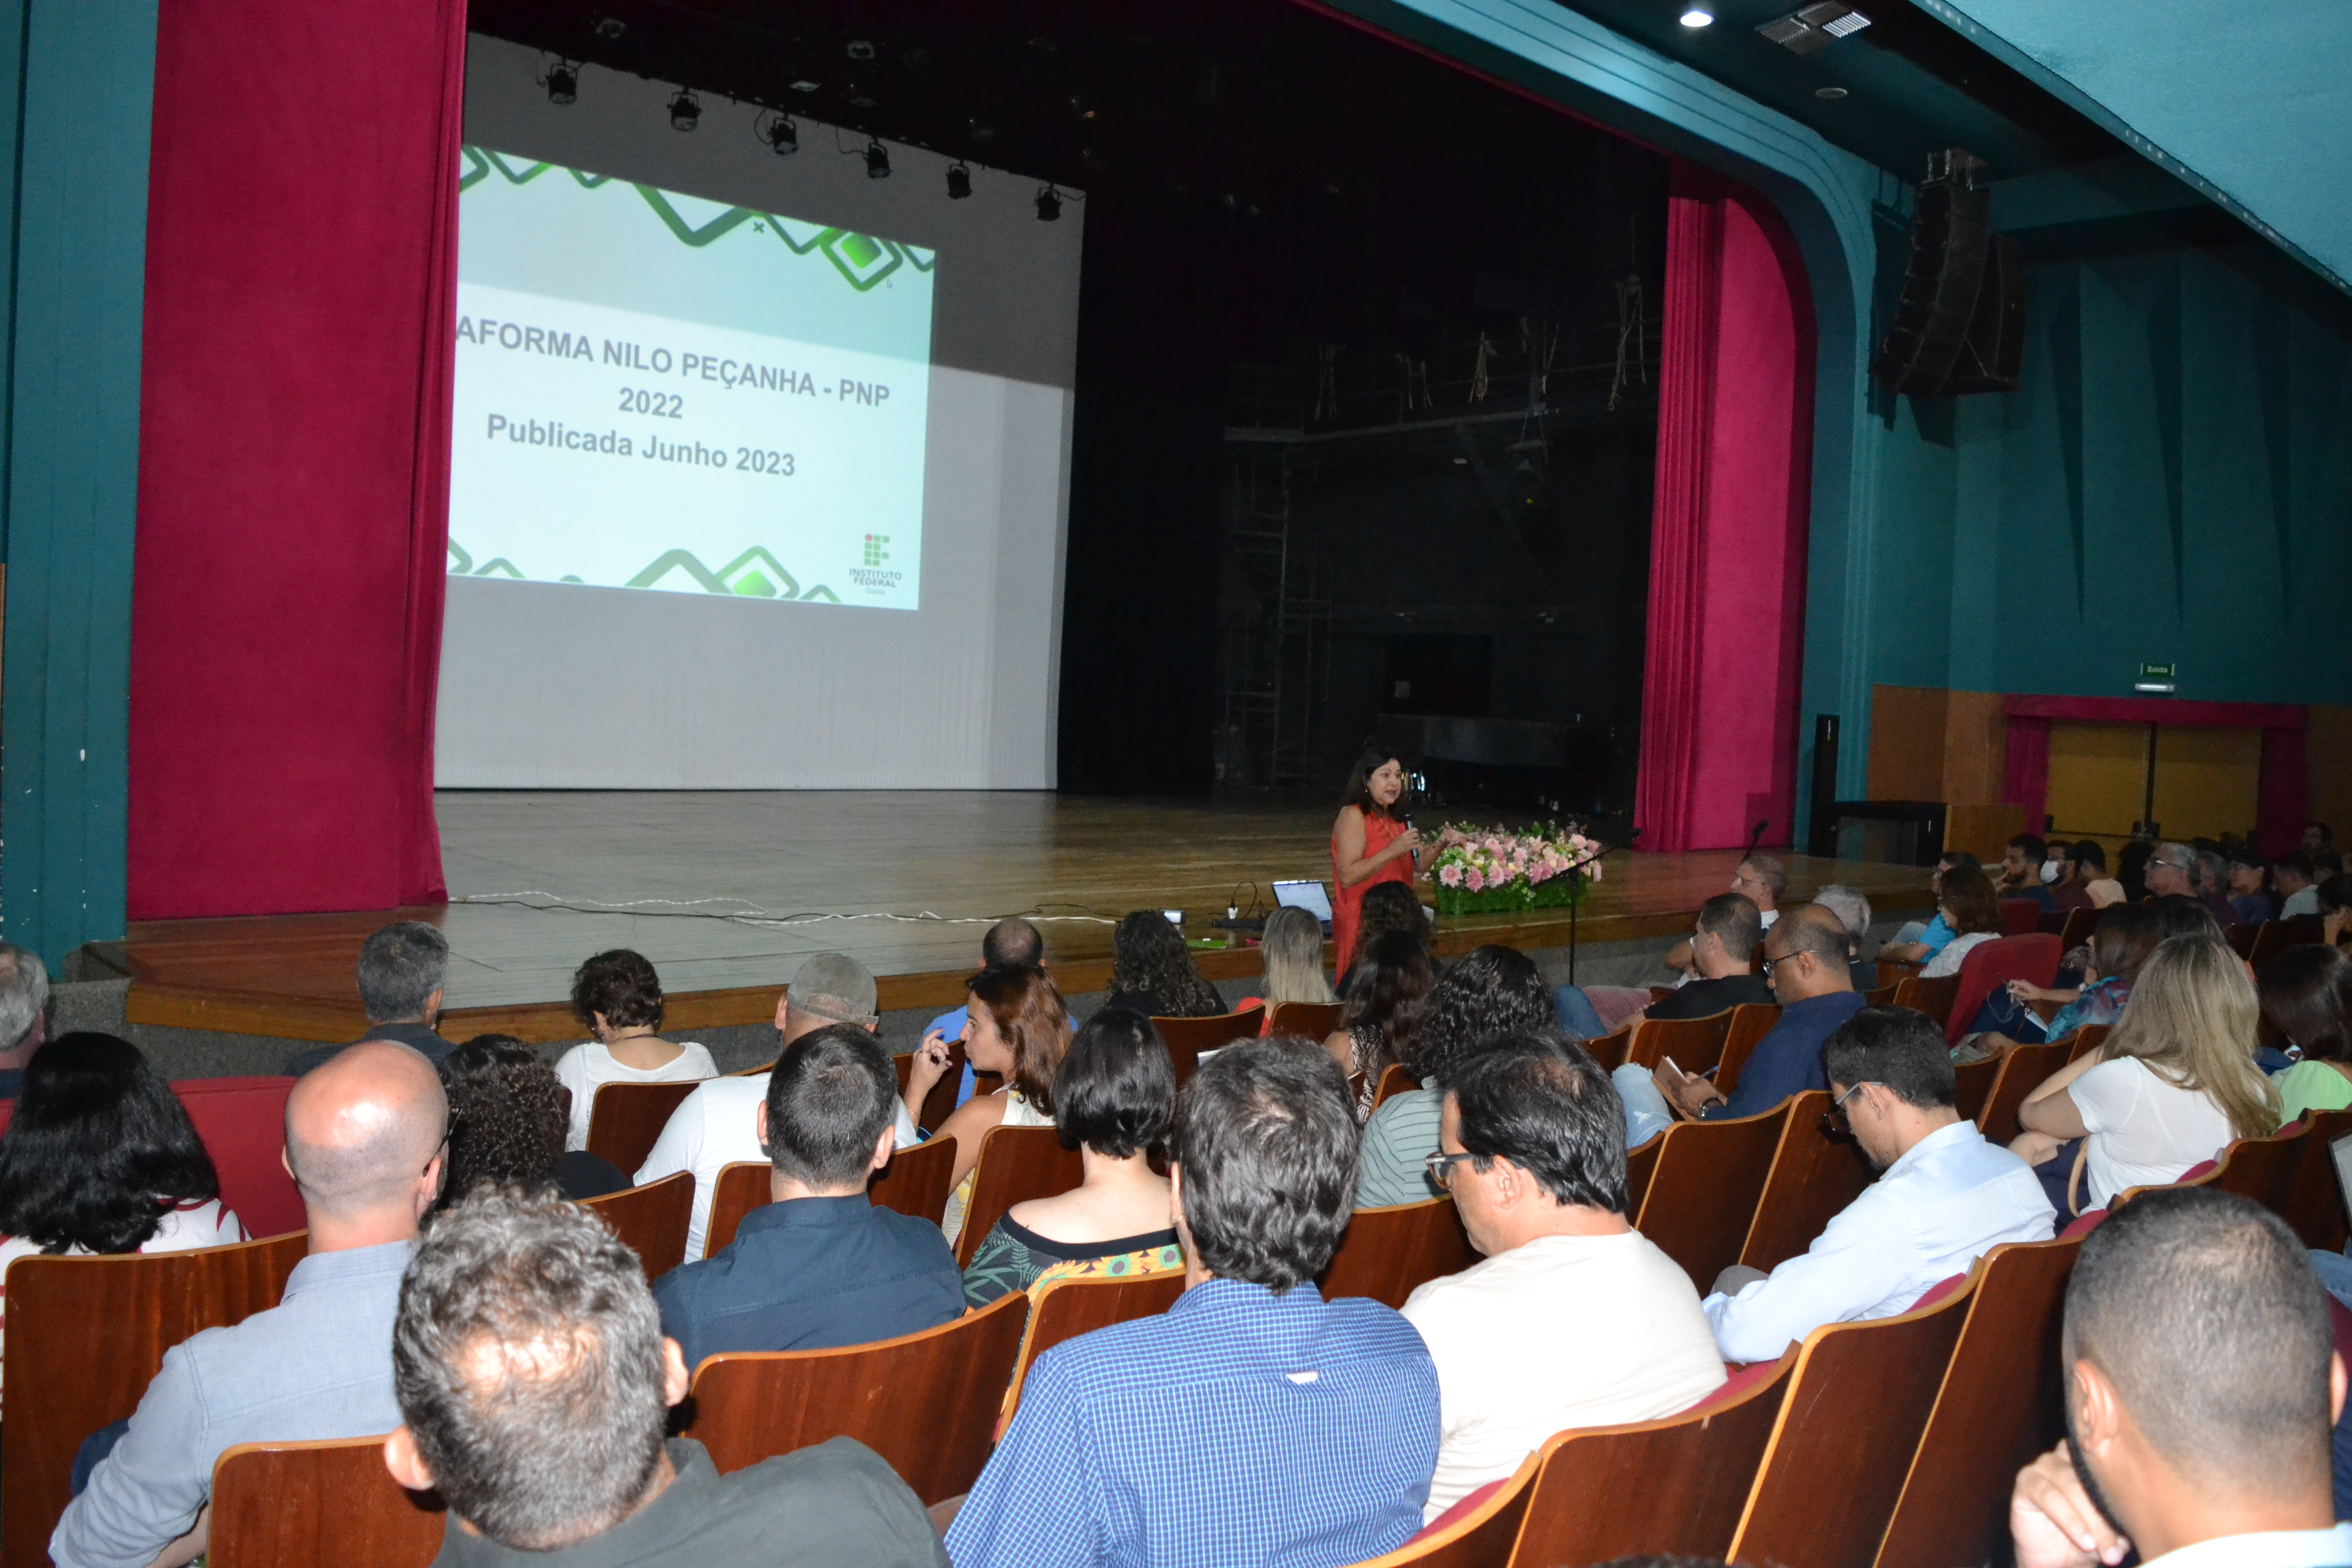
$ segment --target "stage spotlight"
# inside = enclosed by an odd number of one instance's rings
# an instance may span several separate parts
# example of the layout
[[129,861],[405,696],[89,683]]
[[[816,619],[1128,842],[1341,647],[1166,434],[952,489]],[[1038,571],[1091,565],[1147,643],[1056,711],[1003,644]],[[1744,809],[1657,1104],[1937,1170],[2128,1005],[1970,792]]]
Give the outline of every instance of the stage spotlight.
[[778,156],[791,155],[798,152],[797,130],[795,122],[787,117],[778,116],[767,125],[762,138]]
[[570,105],[576,101],[578,77],[577,68],[568,63],[559,63],[549,68],[543,80],[551,103],[557,105]]
[[1051,184],[1038,190],[1034,201],[1036,216],[1039,221],[1049,222],[1057,221],[1061,214],[1062,199],[1060,193]]
[[891,170],[888,150],[877,139],[872,139],[864,152],[866,174],[870,179],[881,179],[889,177]]
[[1678,18],[1684,26],[1696,29],[1709,26],[1715,18],[1711,11],[1700,5],[1693,5]]
[[968,166],[960,162],[949,168],[946,173],[947,192],[950,198],[959,200],[970,197],[972,191],[971,172]]
[[701,110],[698,101],[688,89],[681,88],[669,102],[668,109],[670,122],[675,130],[685,132],[691,132],[697,129]]

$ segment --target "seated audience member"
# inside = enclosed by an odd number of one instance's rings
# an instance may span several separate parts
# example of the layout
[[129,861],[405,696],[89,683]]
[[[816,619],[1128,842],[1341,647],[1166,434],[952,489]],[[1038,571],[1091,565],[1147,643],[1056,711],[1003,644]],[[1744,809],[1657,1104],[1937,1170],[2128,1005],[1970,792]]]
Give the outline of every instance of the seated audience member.
[[719,1075],[709,1051],[697,1042],[671,1043],[657,1036],[665,1008],[662,992],[654,964],[632,950],[617,949],[595,954],[581,965],[572,979],[572,1009],[594,1037],[590,1042],[572,1047],[555,1064],[556,1076],[572,1095],[566,1147],[585,1150],[596,1089],[605,1083],[655,1083],[707,1080]]
[[1113,966],[1105,1005],[1120,1007],[1148,1016],[1213,1016],[1229,1011],[1213,986],[1199,973],[1180,930],[1155,909],[1129,911],[1113,929]]
[[2041,873],[2048,856],[2048,846],[2041,837],[2023,833],[2011,838],[2005,847],[1998,878],[1992,882],[1995,899],[2025,899],[2046,910],[2055,907]]
[[1867,992],[1878,987],[1876,964],[1863,959],[1862,948],[1872,923],[1873,914],[1868,897],[1856,889],[1841,885],[1832,885],[1822,888],[1811,901],[1836,915],[1845,930],[1853,985],[1856,992]]
[[46,1038],[46,1016],[50,983],[39,955],[10,943],[0,942],[0,1040],[8,1043],[0,1048],[0,1100],[13,1100],[20,1094],[26,1065]]
[[2135,1549],[2147,1568],[2305,1568],[2352,1563],[2352,1524],[2336,1522],[2330,1486],[2330,1430],[2344,1405],[2345,1370],[2334,1349],[2329,1313],[2303,1244],[2283,1222],[2248,1200],[2207,1187],[2150,1194],[2123,1208],[2084,1237],[2068,1281],[2062,1339],[2066,1439],[2017,1475],[2009,1514],[2018,1568],[2080,1568],[2121,1563]]
[[1343,1075],[1322,1050],[1278,1037],[1231,1046],[1202,1065],[1181,1091],[1171,1174],[1175,1223],[1186,1258],[1186,1291],[1166,1313],[1101,1329],[1045,1352],[1031,1370],[1011,1426],[946,1533],[947,1551],[958,1568],[1041,1568],[1112,1563],[1151,1568],[1280,1563],[1303,1568],[1354,1563],[1399,1547],[1420,1528],[1439,1439],[1440,1397],[1435,1371],[1418,1334],[1396,1311],[1362,1298],[1324,1301],[1315,1285],[1348,1226],[1358,1138]]
[[2275,918],[2276,907],[2265,888],[2267,867],[2262,855],[2247,844],[2235,845],[2228,855],[2227,894],[2238,922],[2252,927]]
[[[1932,958],[1956,935],[1938,911],[1927,923],[1908,922],[1897,931],[1893,940],[1881,947],[1880,958],[1921,964]],[[1964,851],[1948,851],[1940,858],[1937,868],[1931,874],[1931,891],[1940,902],[1944,879],[1957,868],[1981,869],[1975,857]]]
[[2095,840],[2084,839],[2073,846],[2074,883],[2087,898],[2090,907],[2104,909],[2126,900],[2121,882],[2107,876],[2105,850]]
[[[1044,945],[1042,936],[1029,921],[1017,916],[994,922],[984,935],[982,945],[982,967],[1044,967]],[[924,1032],[924,1049],[946,1050],[946,1043],[962,1039],[969,1010],[961,1005],[933,1019]],[[970,1099],[975,1086],[975,1075],[968,1060],[963,1066],[955,1102],[959,1107]]]
[[[687,1258],[700,1258],[718,1175],[727,1164],[768,1160],[755,1130],[756,1115],[767,1094],[768,1074],[713,1078],[689,1092],[671,1115],[643,1165],[633,1175],[640,1186],[685,1170],[695,1173],[696,1193],[688,1237]],[[873,1032],[878,1026],[875,979],[859,962],[837,953],[819,953],[804,961],[777,1005],[774,1021],[781,1050],[817,1028],[845,1022]],[[910,1078],[896,1123],[898,1143],[910,1147],[919,1139],[914,1118],[950,1059],[945,1045],[932,1040],[914,1055]]]
[[[1738,1118],[1769,1111],[1792,1094],[1826,1086],[1821,1063],[1821,1046],[1830,1034],[1864,1006],[1864,998],[1853,990],[1843,923],[1831,912],[1808,904],[1794,911],[1764,937],[1767,977],[1781,1007],[1780,1019],[1751,1053],[1728,1101],[1706,1078],[1681,1074],[1661,1063],[1654,1076],[1632,1063],[1612,1075],[1631,1110],[1641,1108],[1636,1102],[1661,1095],[1684,1115],[1703,1119]],[[1980,882],[1981,872],[1968,872]]]
[[2148,906],[2156,916],[2166,940],[2179,936],[2201,936],[2226,942],[2224,928],[2205,900],[2189,894],[2168,894],[2154,898]]
[[2147,857],[2142,874],[2147,896],[2158,899],[2173,896],[2198,897],[2194,852],[2187,846],[2173,842],[2165,842],[2157,845]]
[[950,1115],[937,1135],[956,1139],[951,1192],[941,1228],[950,1244],[957,1239],[971,1195],[972,1176],[986,1133],[996,1127],[1052,1126],[1055,1116],[1052,1085],[1072,1035],[1070,1021],[1059,992],[1042,970],[984,970],[966,982],[971,1002],[965,1042],[967,1056],[978,1071],[1001,1076],[1004,1087],[986,1095],[977,1095]]
[[2262,1038],[2275,1050],[2292,1053],[2299,1059],[2275,1079],[2282,1126],[2311,1112],[2352,1108],[2352,959],[2325,942],[2291,946],[2268,960],[2256,973]]
[[169,1085],[134,1046],[110,1035],[73,1031],[42,1047],[24,1072],[13,1117],[0,1137],[0,1279],[16,1258],[37,1255],[160,1253],[235,1243],[248,1239],[235,1213],[223,1205],[214,1163]]
[[1725,1370],[1687,1274],[1628,1223],[1622,1110],[1605,1073],[1578,1047],[1557,1037],[1520,1036],[1464,1063],[1446,1086],[1441,1150],[1429,1163],[1453,1197],[1466,1235],[1486,1261],[1414,1289],[1403,1309],[1436,1364],[1441,1406],[1440,1448],[1424,1515],[1432,1520],[1482,1484],[1506,1477],[1556,1431],[1659,1418],[1686,1408],[1722,1384]]
[[2051,846],[2052,864],[2059,868],[2059,875],[2048,884],[2053,910],[2064,911],[2099,907],[2087,889],[2092,873],[2081,862],[2079,843],[2053,840]]
[[1983,942],[1998,939],[2001,933],[2000,904],[1989,879],[1979,870],[1958,868],[1943,878],[1938,913],[1955,935],[1922,968],[1922,978],[1935,978],[1958,973],[1969,952]]
[[438,1068],[449,1109],[452,1129],[441,1208],[452,1206],[482,1183],[516,1184],[533,1189],[551,1185],[565,1198],[574,1201],[625,1190],[631,1184],[627,1174],[596,1154],[564,1148],[567,1121],[565,1089],[538,1050],[509,1035],[484,1035],[454,1048]]
[[803,1036],[788,1047],[769,1074],[756,1128],[771,1159],[770,1203],[746,1215],[732,1243],[711,1258],[685,1263],[662,1277],[653,1288],[665,1330],[680,1346],[689,1371],[713,1352],[828,1350],[918,1332],[952,1320],[964,1310],[961,1274],[936,1226],[869,1201],[866,1189],[871,1174],[887,1163],[894,1149],[897,1084],[889,1058],[871,1034],[856,1025],[835,1024]]
[[2053,1209],[2031,1168],[2018,1155],[1989,1141],[1955,1110],[1955,1074],[1942,1029],[1913,1008],[1883,1007],[1858,1012],[1827,1038],[1821,1050],[1835,1111],[1879,1176],[1827,1226],[1804,1254],[1782,1262],[1766,1277],[1752,1269],[1730,1269],[1704,1304],[1724,1359],[1740,1363],[1773,1360],[1820,1325],[1887,1318],[1908,1310],[1935,1284],[1968,1271],[1980,1255],[2001,1243],[2047,1240],[2053,1233]]
[[1442,1194],[1430,1179],[1426,1160],[1438,1150],[1442,1106],[1439,1081],[1469,1058],[1506,1037],[1543,1031],[1553,1021],[1552,999],[1533,961],[1514,949],[1482,945],[1454,963],[1434,984],[1403,1054],[1402,1063],[1421,1086],[1391,1098],[1366,1122],[1355,1188],[1355,1206],[1366,1209],[1423,1201]]
[[2314,821],[2305,825],[2299,841],[2302,852],[2314,855],[2333,848],[2331,826],[2324,822]]
[[2213,913],[2217,922],[2224,929],[2240,922],[2240,913],[2231,901],[2230,881],[2230,861],[2224,854],[2210,848],[2195,851],[2194,872],[2195,892]]
[[[1349,972],[1369,943],[1380,935],[1394,932],[1408,933],[1434,958],[1431,912],[1422,904],[1409,884],[1381,881],[1366,889],[1359,907],[1357,942],[1349,964]],[[1339,975],[1337,989],[1344,995],[1347,986],[1348,974]]]
[[2041,987],[2021,980],[2009,981],[2006,990],[2017,1004],[2057,1001],[2059,1011],[2049,1019],[2040,1038],[2046,1043],[2070,1038],[2085,1026],[2112,1025],[2120,1017],[2135,979],[2165,934],[2156,911],[2142,905],[2115,905],[2102,910],[2093,929],[2084,985],[2072,992]]
[[2071,1063],[2029,1093],[2019,1111],[2022,1131],[2011,1148],[2036,1167],[2061,1214],[2069,1216],[2108,1205],[2117,1194],[2132,1187],[2169,1184],[2196,1163],[2212,1159],[2232,1139],[2268,1137],[2278,1127],[2277,1091],[2253,1063],[2259,1003],[2242,963],[2218,938],[2200,936],[2172,937],[2161,944],[2142,969],[2121,1016],[2100,1050]]
[[2331,848],[2324,848],[2312,854],[2315,875],[2323,882],[2330,878],[2344,874],[2345,869],[2341,854]]
[[2320,913],[2317,888],[2318,878],[2314,863],[2308,852],[2299,850],[2276,858],[2272,865],[2273,884],[2280,901],[2277,919],[2288,919]]
[[58,1568],[177,1568],[206,1551],[209,1489],[217,1456],[236,1443],[357,1437],[389,1431],[400,1422],[392,1390],[391,1336],[399,1288],[421,1221],[439,1194],[447,1127],[446,1104],[432,1062],[406,1045],[370,1040],[342,1048],[295,1085],[287,1101],[285,1160],[306,1207],[309,1254],[291,1270],[279,1304],[228,1327],[206,1329],[169,1351],[125,1431],[66,1510],[49,1543]]
[[720,1476],[698,1441],[664,1436],[668,1409],[685,1397],[690,1378],[676,1342],[665,1340],[636,1258],[596,1217],[545,1193],[481,1188],[436,1221],[403,1279],[390,1342],[400,1423],[383,1444],[385,1468],[403,1488],[439,1493],[448,1512],[437,1568],[583,1568],[625,1563],[663,1568],[746,1568],[754,1563],[943,1568],[946,1559],[921,1502],[874,1452],[844,1436]]
[[1060,1142],[1082,1154],[1082,1185],[1066,1193],[1014,1205],[981,1242],[963,1275],[964,1300],[973,1308],[1029,1287],[1047,1273],[1140,1274],[1181,1268],[1182,1260],[1170,1220],[1170,1183],[1151,1170],[1146,1153],[1163,1144],[1173,1120],[1176,1088],[1170,1055],[1150,1020],[1122,1009],[1103,1009],[1076,1032],[1054,1078],[1053,1095]]
[[1273,1033],[1276,1010],[1286,1004],[1329,1005],[1339,1000],[1322,964],[1323,936],[1320,920],[1309,910],[1283,905],[1266,916],[1261,940],[1264,976],[1259,995],[1242,998],[1234,1010],[1262,1004],[1266,1012],[1260,1029],[1261,1035]]
[[2146,864],[2154,855],[2157,847],[2150,840],[2136,837],[2121,847],[2117,856],[2116,878],[2124,891],[2126,901],[2142,902],[2151,896],[2145,881]]
[[[1736,867],[1728,891],[1748,899],[1759,910],[1762,929],[1769,931],[1780,917],[1780,900],[1786,891],[1788,879],[1784,864],[1776,856],[1752,855]],[[1695,973],[1692,943],[1686,940],[1669,951],[1664,961],[1666,967],[1681,972],[1686,982]]]
[[2319,884],[2315,889],[2324,941],[2338,947],[2352,945],[2352,877],[2337,876]]
[[[362,944],[357,965],[357,987],[369,1026],[362,1041],[387,1040],[407,1045],[437,1064],[453,1046],[435,1032],[441,1011],[449,950],[446,937],[430,923],[404,921],[376,930]],[[297,1078],[312,1070],[345,1047],[330,1046],[301,1052],[289,1061],[285,1072]]]
[[1405,1058],[1413,1032],[1435,979],[1426,943],[1418,933],[1388,931],[1360,944],[1349,974],[1339,1027],[1324,1043],[1342,1071],[1358,1080],[1356,1101],[1360,1121],[1370,1117],[1381,1079],[1389,1066]]
[[1739,1005],[1772,1003],[1774,994],[1762,975],[1753,973],[1756,951],[1764,929],[1758,906],[1740,894],[1716,894],[1701,906],[1690,942],[1695,978],[1653,1004],[1643,1016],[1656,1020],[1708,1017]]

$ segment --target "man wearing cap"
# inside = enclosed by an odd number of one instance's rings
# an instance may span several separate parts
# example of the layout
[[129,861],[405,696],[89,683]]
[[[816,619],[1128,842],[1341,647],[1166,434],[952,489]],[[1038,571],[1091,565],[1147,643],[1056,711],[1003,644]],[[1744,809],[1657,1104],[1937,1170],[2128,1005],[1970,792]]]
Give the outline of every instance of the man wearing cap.
[[[768,1161],[755,1122],[767,1094],[769,1074],[717,1078],[701,1084],[679,1103],[634,1180],[640,1186],[684,1170],[695,1173],[696,1190],[687,1244],[688,1259],[701,1258],[718,1175],[728,1163]],[[803,1036],[832,1024],[849,1023],[874,1033],[878,1027],[876,983],[871,973],[854,959],[836,953],[822,953],[807,958],[777,1004],[774,1019],[781,1051]],[[918,1107],[943,1072],[947,1050],[918,1052],[906,1098]],[[897,1119],[897,1143],[911,1147],[919,1139],[912,1115],[902,1100]]]

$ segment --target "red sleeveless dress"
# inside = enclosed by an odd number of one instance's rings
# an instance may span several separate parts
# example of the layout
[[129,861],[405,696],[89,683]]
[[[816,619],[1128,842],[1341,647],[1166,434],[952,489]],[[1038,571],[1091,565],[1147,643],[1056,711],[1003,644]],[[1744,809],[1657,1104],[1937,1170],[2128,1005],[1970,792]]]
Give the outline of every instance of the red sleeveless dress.
[[[1411,856],[1398,857],[1354,886],[1342,886],[1339,877],[1336,825],[1330,850],[1334,872],[1332,886],[1333,933],[1336,950],[1334,976],[1344,977],[1354,957],[1360,915],[1360,903],[1366,891],[1380,882],[1412,883],[1415,868]],[[1363,811],[1365,833],[1364,855],[1368,858],[1383,850],[1408,830],[1405,825],[1383,816]]]

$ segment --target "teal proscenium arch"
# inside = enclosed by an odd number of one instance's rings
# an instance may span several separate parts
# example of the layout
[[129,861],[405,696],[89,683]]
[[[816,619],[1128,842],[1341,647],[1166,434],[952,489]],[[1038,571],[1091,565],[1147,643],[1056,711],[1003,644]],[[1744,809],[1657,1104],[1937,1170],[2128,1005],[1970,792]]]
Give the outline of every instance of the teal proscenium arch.
[[1704,164],[1763,192],[1786,221],[1800,247],[1812,291],[1817,336],[1817,369],[1800,731],[1788,742],[1800,748],[1797,841],[1801,844],[1811,767],[1810,714],[1836,712],[1843,731],[1837,781],[1842,799],[1864,794],[1870,711],[1873,580],[1881,459],[1890,432],[1872,415],[1866,384],[1876,253],[1873,200],[1896,188],[1896,178],[1764,105],[1548,0],[1304,0],[1674,155]]

